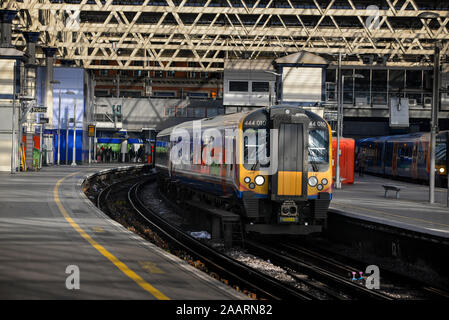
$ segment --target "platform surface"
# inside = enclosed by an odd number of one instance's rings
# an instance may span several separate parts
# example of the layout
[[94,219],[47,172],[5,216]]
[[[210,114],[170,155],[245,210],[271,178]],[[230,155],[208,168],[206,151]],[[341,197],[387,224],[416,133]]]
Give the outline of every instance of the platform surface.
[[[246,297],[181,260],[136,235],[110,219],[94,206],[81,192],[80,183],[85,176],[111,167],[111,165],[97,165],[72,167],[67,166],[55,167],[44,167],[42,171],[16,174],[0,173],[0,299],[198,299],[245,299]],[[66,269],[70,264],[79,267],[80,290],[70,290],[66,288],[66,279],[73,275],[73,270],[66,274]]]
[[[436,188],[435,193],[435,204],[429,204],[429,186],[382,178],[365,174],[363,177],[355,176],[355,184],[343,184],[341,189],[333,189],[333,197],[330,208],[331,213],[341,214],[347,216],[388,225],[400,228],[447,238],[449,238],[449,209],[446,204],[447,189]],[[401,187],[399,199],[396,199],[396,191],[388,191],[387,198],[384,197],[385,189],[381,186],[385,184],[393,185]]]

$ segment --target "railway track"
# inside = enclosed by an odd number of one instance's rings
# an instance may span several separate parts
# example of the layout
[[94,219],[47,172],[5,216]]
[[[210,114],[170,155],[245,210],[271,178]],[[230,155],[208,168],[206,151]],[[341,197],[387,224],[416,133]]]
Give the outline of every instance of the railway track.
[[[361,264],[341,262],[341,257],[335,258],[333,254],[313,247],[309,248],[296,242],[281,242],[274,245],[261,241],[245,240],[245,248],[251,253],[286,269],[291,277],[312,290],[301,290],[278,280],[242,263],[211,247],[205,243],[191,236],[162,217],[146,205],[139,195],[145,186],[154,182],[154,175],[149,174],[143,182],[141,176],[119,181],[105,187],[99,194],[97,198],[97,206],[117,220],[123,219],[124,211],[128,216],[128,226],[138,221],[153,231],[169,245],[170,249],[181,250],[207,266],[207,270],[219,275],[228,282],[255,294],[258,298],[283,300],[288,299],[311,300],[321,298],[340,300],[362,299],[379,300],[395,300],[392,296],[376,290],[371,290],[360,284],[351,280],[350,276],[354,271],[358,274]],[[432,287],[421,286],[430,298],[448,298],[447,293]],[[172,208],[176,211],[180,209],[171,203]]]
[[[366,267],[366,265],[357,260],[337,254],[326,249],[312,244],[290,243],[281,243],[280,247],[290,251],[300,258],[309,259],[316,265],[320,265],[336,274],[349,277],[354,272],[358,273],[358,272]],[[449,293],[443,290],[427,284],[419,280],[412,278],[386,270],[382,270],[383,277],[389,279],[395,279],[395,282],[399,284],[406,284],[418,289],[431,299],[449,299]]]
[[315,297],[306,292],[302,292],[293,287],[243,264],[212,248],[198,240],[192,237],[162,218],[156,213],[145,206],[139,196],[140,191],[143,186],[154,181],[154,176],[149,176],[143,181],[137,181],[142,179],[134,178],[124,181],[116,182],[104,188],[99,194],[96,201],[98,207],[116,218],[128,207],[128,215],[130,212],[129,207],[131,207],[136,216],[135,218],[147,226],[160,237],[170,244],[170,247],[183,250],[206,265],[208,270],[220,275],[223,278],[227,279],[229,283],[256,294],[257,298],[279,300],[313,300]]
[[[323,290],[328,293],[329,297],[335,299],[365,299],[388,300],[395,300],[397,295],[411,295],[411,299],[449,299],[449,293],[423,283],[415,279],[391,273],[382,269],[382,287],[388,288],[384,290],[372,290],[367,288],[363,285],[363,281],[352,281],[353,274],[359,275],[360,270],[363,270],[367,266],[353,260],[337,255],[330,251],[313,247],[309,248],[297,242],[281,242],[274,245],[252,241],[246,241],[245,246],[252,252],[269,259],[276,264],[290,268],[295,272],[307,275],[309,277],[297,279],[311,286],[323,287]],[[313,281],[317,280],[318,284]],[[341,289],[336,291],[335,288]]]
[[387,300],[393,300],[393,298],[379,292],[368,289],[353,282],[349,279],[341,276],[319,265],[301,258],[277,246],[271,246],[265,243],[264,244],[249,240],[245,241],[245,247],[252,253],[270,260],[271,262],[291,269],[299,274],[308,275],[307,279],[295,276],[299,281],[303,281],[305,284],[324,292],[333,299],[343,300],[352,299],[364,299]]

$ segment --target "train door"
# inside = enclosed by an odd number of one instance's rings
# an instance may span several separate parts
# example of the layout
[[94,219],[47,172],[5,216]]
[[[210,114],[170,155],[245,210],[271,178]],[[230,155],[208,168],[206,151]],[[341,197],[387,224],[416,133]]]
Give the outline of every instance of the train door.
[[381,146],[379,154],[379,162],[380,166],[379,173],[383,175],[385,174],[385,155],[387,147],[387,145],[385,141],[384,140],[381,144]]
[[413,179],[418,179],[418,147],[419,141],[418,143],[417,141],[413,143],[412,159],[411,170],[411,174]]
[[393,176],[397,176],[398,174],[398,166],[397,168],[398,160],[398,149],[399,145],[397,142],[393,142],[393,146],[392,163],[392,174]]
[[418,160],[417,159],[418,175],[418,179],[420,179],[425,180],[427,176],[426,171],[426,159],[425,148],[425,144],[423,141],[419,141],[418,144],[418,152],[417,156]]
[[382,172],[386,175],[392,175],[392,159],[393,147],[393,143],[386,141],[385,144],[385,149],[384,154],[382,158],[382,160],[384,164],[384,172]]
[[371,156],[372,160],[373,171],[376,173],[378,172],[378,167],[377,158],[378,158],[377,156],[379,152],[379,146],[377,142],[375,142],[373,152]]
[[308,160],[308,149],[304,147],[307,146],[309,125],[310,119],[304,114],[298,114],[294,117],[285,113],[285,109],[271,109],[270,116],[273,121],[273,128],[278,130],[279,134],[278,139],[278,170],[272,177],[271,196],[273,200],[307,200]]

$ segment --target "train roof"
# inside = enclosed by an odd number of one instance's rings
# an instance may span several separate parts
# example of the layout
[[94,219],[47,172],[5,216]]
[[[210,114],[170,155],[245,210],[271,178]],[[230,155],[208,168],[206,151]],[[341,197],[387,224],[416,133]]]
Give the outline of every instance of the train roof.
[[[214,117],[195,120],[201,122],[201,129],[208,128],[214,128],[222,126],[227,126],[238,125],[241,119],[253,111],[246,111],[242,112],[224,115],[219,115]],[[187,121],[177,125],[173,127],[167,128],[161,131],[157,136],[163,136],[168,135],[175,129],[180,129],[184,128],[185,129],[193,127],[193,121]]]
[[[429,132],[418,132],[416,133],[406,134],[387,136],[374,137],[368,138],[360,139],[357,141],[358,143],[369,142],[382,142],[386,141],[391,142],[397,142],[408,141],[413,140],[428,139],[430,134]],[[448,133],[449,131],[447,130],[443,131],[439,131],[438,135]]]
[[[241,120],[251,113],[258,112],[262,110],[266,110],[269,108],[259,108],[255,110],[241,112],[232,114],[220,115],[214,117],[195,120],[201,122],[201,129],[212,128],[225,127],[238,126]],[[187,129],[193,127],[193,121],[186,121],[175,126],[167,128],[159,132],[158,136],[163,136],[170,135],[174,129]],[[324,121],[324,119],[315,113],[303,109],[305,113],[310,119],[315,121],[320,120]],[[282,108],[302,108],[297,106],[287,105],[278,105],[270,107],[273,109]]]

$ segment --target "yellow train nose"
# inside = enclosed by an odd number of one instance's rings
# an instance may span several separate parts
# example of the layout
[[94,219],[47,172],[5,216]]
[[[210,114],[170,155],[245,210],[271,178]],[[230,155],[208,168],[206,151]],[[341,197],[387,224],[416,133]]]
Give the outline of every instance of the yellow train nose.
[[296,172],[282,171],[278,173],[278,187],[277,194],[281,196],[302,196],[302,172]]

